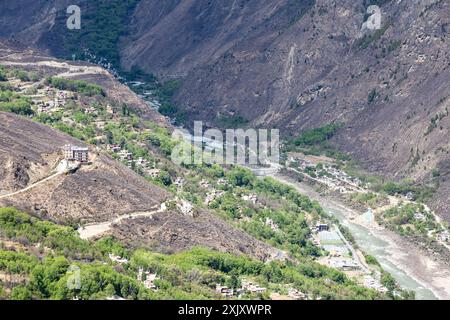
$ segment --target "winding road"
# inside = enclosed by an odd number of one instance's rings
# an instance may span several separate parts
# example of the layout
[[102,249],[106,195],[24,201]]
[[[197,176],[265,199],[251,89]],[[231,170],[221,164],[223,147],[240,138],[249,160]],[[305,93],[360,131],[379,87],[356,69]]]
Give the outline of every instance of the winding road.
[[81,227],[77,230],[81,238],[87,240],[103,234],[108,231],[112,228],[113,224],[117,224],[121,222],[126,219],[134,219],[142,217],[150,217],[157,213],[162,212],[166,210],[165,204],[162,204],[160,208],[152,210],[153,211],[139,212],[122,215],[109,221],[91,224]]
[[14,196],[23,193],[32,189],[40,185],[57,177],[67,172],[67,166],[65,166],[61,165],[62,161],[58,166],[56,170],[57,170],[57,172],[53,174],[28,186],[23,189],[10,193],[2,195],[0,195],[0,200],[6,198]]

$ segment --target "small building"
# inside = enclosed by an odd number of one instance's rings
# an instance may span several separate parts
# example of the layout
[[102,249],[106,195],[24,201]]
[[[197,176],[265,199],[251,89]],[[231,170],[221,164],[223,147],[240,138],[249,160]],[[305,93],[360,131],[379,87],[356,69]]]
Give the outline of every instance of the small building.
[[271,219],[272,218],[267,217],[266,216],[265,225],[269,227],[274,231],[278,231],[279,229],[278,225]]
[[185,182],[183,178],[179,177],[177,177],[174,182],[175,183],[172,183],[178,187],[183,187],[183,186]]
[[109,114],[113,115],[114,113],[114,109],[108,104],[106,108],[106,112]]
[[[154,282],[155,280],[159,280],[160,279],[157,275],[156,273],[152,273],[148,271],[144,272],[143,268],[140,267],[138,270],[137,280],[143,283],[144,287],[155,291],[157,290],[157,287]],[[144,280],[144,276],[145,274],[145,278]]]
[[108,144],[107,147],[108,151],[110,151],[114,153],[117,153],[121,151],[122,149],[120,145],[114,144]]
[[414,219],[421,221],[426,221],[427,218],[423,213],[417,212],[414,215]]
[[244,280],[242,280],[242,290],[245,291],[252,293],[260,293],[260,294],[264,293],[267,289],[263,287],[261,287],[257,284],[250,281]]
[[106,300],[111,301],[123,301],[128,300],[124,298],[117,295],[112,295],[114,296],[107,297]]
[[220,294],[224,297],[230,298],[234,296],[234,290],[225,286],[221,286],[220,284],[216,284],[216,293]]
[[177,207],[183,215],[193,217],[194,215],[194,209],[193,205],[189,202],[183,199],[181,199],[181,203],[179,203],[178,202]]
[[118,154],[120,160],[123,161],[127,160],[129,161],[133,160],[133,154],[126,150],[122,150],[116,153]]
[[84,163],[88,162],[89,158],[89,149],[86,147],[81,147],[70,145],[66,145],[63,147],[63,151],[65,159],[69,161],[77,161],[83,163]]
[[316,224],[315,228],[316,232],[328,231],[329,229],[329,228],[328,224],[327,224],[320,223]]
[[148,169],[144,172],[149,176],[150,176],[150,177],[155,179],[159,177],[161,170],[157,169]]
[[244,201],[248,201],[254,204],[256,204],[258,199],[257,195],[253,194],[249,194],[251,195],[244,195],[241,197]]
[[412,192],[408,192],[405,197],[408,201],[414,201],[415,199],[414,194]]
[[308,295],[294,288],[289,288],[288,291],[288,296],[293,299],[298,300],[306,300],[308,299]]

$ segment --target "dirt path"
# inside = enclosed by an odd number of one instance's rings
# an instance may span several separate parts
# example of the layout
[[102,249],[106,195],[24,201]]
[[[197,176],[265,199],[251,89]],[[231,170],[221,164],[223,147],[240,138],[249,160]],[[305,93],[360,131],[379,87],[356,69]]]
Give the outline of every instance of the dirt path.
[[28,191],[40,185],[57,177],[65,173],[66,173],[66,167],[60,166],[58,166],[57,171],[56,173],[45,178],[30,185],[25,188],[8,194],[2,195],[0,195],[0,200],[6,198],[14,196]]
[[111,230],[113,224],[117,224],[122,222],[123,220],[130,219],[134,219],[142,217],[150,217],[157,213],[166,211],[165,205],[162,205],[161,208],[146,212],[139,212],[123,215],[116,218],[112,220],[105,222],[91,224],[81,227],[77,230],[79,234],[81,239],[90,239],[94,237],[98,236],[110,230]]

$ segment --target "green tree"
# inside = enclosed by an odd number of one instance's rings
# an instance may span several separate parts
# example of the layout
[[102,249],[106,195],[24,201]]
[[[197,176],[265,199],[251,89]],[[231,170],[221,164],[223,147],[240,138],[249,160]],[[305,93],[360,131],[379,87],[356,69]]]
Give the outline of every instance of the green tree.
[[27,287],[23,286],[16,286],[18,287],[14,287],[11,292],[10,297],[11,300],[31,300],[33,296],[31,291]]

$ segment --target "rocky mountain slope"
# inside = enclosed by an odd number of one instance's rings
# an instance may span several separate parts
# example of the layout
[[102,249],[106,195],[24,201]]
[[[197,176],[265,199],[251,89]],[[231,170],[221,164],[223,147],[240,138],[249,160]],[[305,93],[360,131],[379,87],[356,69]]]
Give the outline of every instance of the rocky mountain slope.
[[[332,122],[344,124],[334,139],[335,146],[349,153],[371,172],[396,180],[411,178],[423,184],[440,183],[431,205],[450,220],[448,203],[449,123],[449,29],[450,3],[443,0],[364,0],[352,1],[304,0],[250,1],[228,0],[219,3],[204,0],[168,1],[142,0],[128,2],[129,6],[120,8],[112,1],[109,9],[117,11],[128,26],[111,50],[118,50],[123,68],[130,69],[134,66],[165,79],[181,79],[181,86],[174,99],[188,126],[196,119],[218,126],[243,125],[282,128],[282,136],[289,137],[309,128],[319,127]],[[73,34],[65,35],[65,2],[47,1],[2,1],[0,35],[14,37],[67,57],[73,49],[64,39],[74,39]],[[382,22],[380,30],[361,30],[369,4],[381,5]],[[92,9],[79,0],[80,7],[89,13]],[[19,28],[11,28],[12,21],[19,21]]]
[[3,126],[0,133],[1,167],[1,172],[0,203],[4,206],[12,206],[43,214],[61,221],[73,220],[94,221],[101,221],[113,216],[140,211],[150,210],[169,198],[169,194],[159,188],[148,183],[128,169],[91,147],[91,157],[92,165],[82,166],[75,174],[63,174],[28,191],[7,197],[5,195],[18,191],[39,181],[49,176],[53,173],[62,157],[61,148],[66,144],[70,144],[83,146],[83,143],[46,126],[35,123],[18,116],[1,112],[0,117]]
[[[42,218],[62,222],[78,222],[87,223],[108,221],[116,217],[136,212],[155,211],[164,201],[174,198],[170,193],[146,181],[132,171],[91,146],[91,164],[83,166],[74,173],[53,176],[55,167],[62,157],[61,147],[66,144],[84,145],[83,143],[48,127],[9,113],[0,112],[0,120],[3,125],[0,134],[0,179],[3,183],[0,187],[0,207],[14,207],[24,210]],[[125,219],[123,223],[115,224],[112,233],[136,247],[152,246],[163,252],[175,252],[198,246],[203,246],[224,252],[241,253],[263,260],[278,256],[281,252],[261,242],[205,211],[195,217],[187,217],[176,211],[168,211],[150,219],[144,218],[141,224],[137,219]],[[41,179],[53,177],[46,181]],[[231,234],[234,240],[228,239]],[[19,192],[28,187],[25,192]]]

